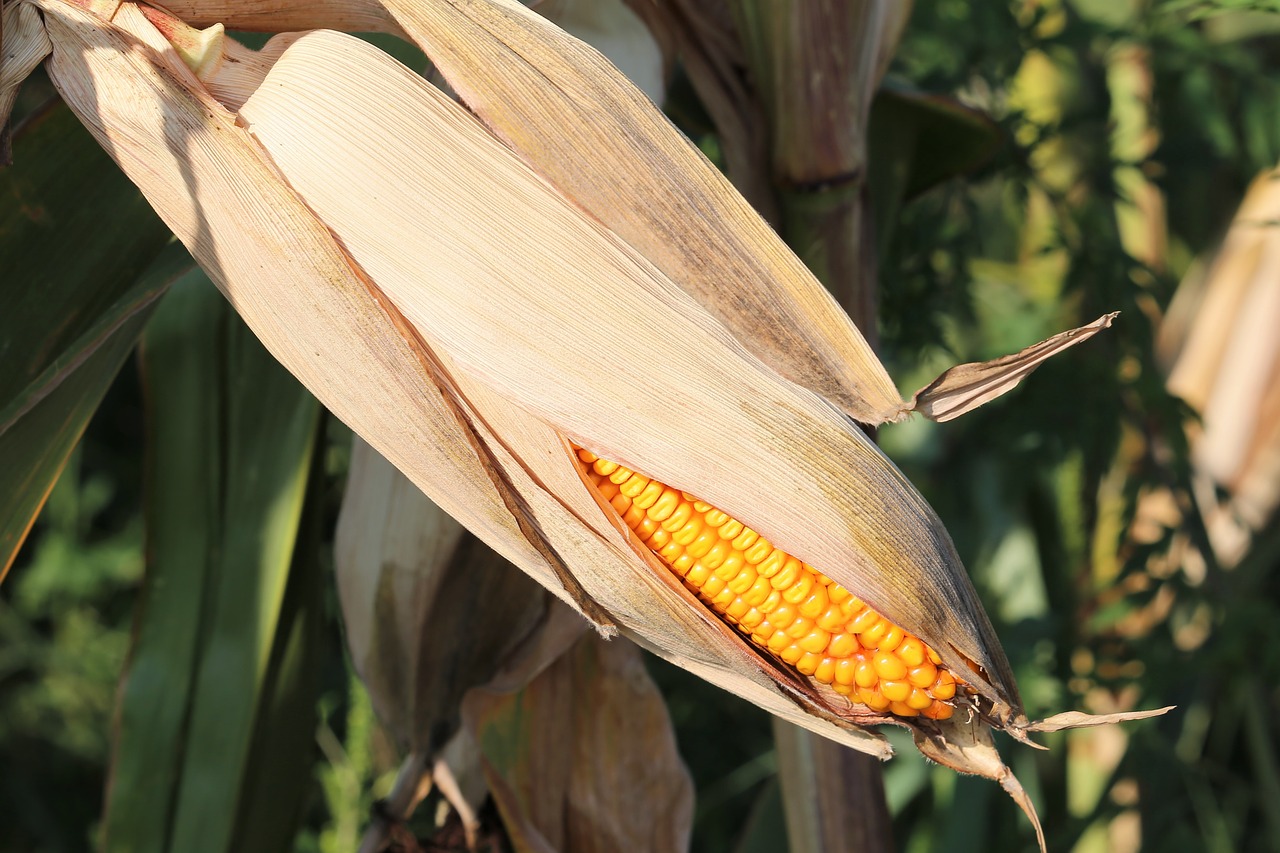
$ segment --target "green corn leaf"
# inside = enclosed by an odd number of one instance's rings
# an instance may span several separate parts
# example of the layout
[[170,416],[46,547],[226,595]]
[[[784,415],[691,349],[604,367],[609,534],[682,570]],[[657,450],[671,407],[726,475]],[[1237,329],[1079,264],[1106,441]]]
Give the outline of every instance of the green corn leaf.
[[0,357],[6,369],[0,373],[0,575],[2,579],[78,439],[136,339],[154,303],[167,284],[163,275],[139,277],[169,238],[169,233],[139,194],[64,106],[33,115],[19,130],[14,139],[15,167],[0,171],[0,255],[5,286],[0,292]]
[[[121,693],[115,757],[104,824],[107,850],[227,851],[239,848],[237,814],[261,827],[259,812],[250,801],[268,772],[285,772],[278,751],[300,748],[272,741],[260,727],[271,721],[296,720],[306,700],[306,637],[314,612],[315,561],[295,549],[317,432],[318,404],[260,346],[204,276],[193,270],[177,282],[144,337],[143,368],[148,397],[148,576],[131,662]],[[291,837],[297,809],[281,808],[275,817],[290,824],[278,837]]]

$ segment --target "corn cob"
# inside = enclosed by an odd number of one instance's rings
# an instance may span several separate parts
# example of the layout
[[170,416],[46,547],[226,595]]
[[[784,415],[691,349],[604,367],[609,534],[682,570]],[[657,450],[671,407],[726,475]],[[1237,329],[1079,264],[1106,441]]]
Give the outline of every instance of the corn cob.
[[683,579],[685,585],[723,619],[781,661],[873,710],[908,717],[920,715],[939,720],[950,718],[954,710],[951,702],[963,681],[954,677],[932,648],[883,617],[845,589],[711,505],[580,448],[574,448],[589,480],[641,541]]

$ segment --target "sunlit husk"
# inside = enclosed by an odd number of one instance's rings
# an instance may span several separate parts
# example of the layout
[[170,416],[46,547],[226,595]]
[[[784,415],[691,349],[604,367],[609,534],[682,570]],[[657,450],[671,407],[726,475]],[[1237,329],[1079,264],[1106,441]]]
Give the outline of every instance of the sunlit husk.
[[[438,355],[448,353],[452,381],[469,377],[581,445],[705,498],[876,604],[887,616],[923,637],[958,669],[965,665],[953,647],[994,675],[993,699],[1017,704],[1006,665],[941,523],[910,485],[853,423],[823,400],[776,376],[670,280],[594,221],[582,216],[452,102],[362,41],[336,34],[315,32],[294,42],[239,113],[288,179]],[[561,481],[551,492],[603,535],[606,523],[586,490],[571,484],[577,474],[567,453],[547,450],[552,433],[531,443],[523,424],[502,442],[543,483]],[[636,607],[635,582],[572,560],[573,573],[590,597],[611,613]],[[556,552],[571,554],[555,525],[540,524]],[[522,236],[519,252],[511,252],[510,233]],[[511,227],[494,227],[506,210]],[[359,181],[369,193],[349,192]]]
[[[399,25],[428,55],[453,88],[490,129],[559,190],[587,210],[663,272],[774,370],[836,403],[864,423],[879,423],[902,414],[903,404],[885,370],[847,316],[782,241],[716,170],[608,60],[525,8],[508,0],[472,4],[447,0],[429,3],[392,1],[384,4]],[[262,3],[188,2],[172,9],[192,21],[239,26],[242,19],[262,20]],[[593,168],[580,168],[584,152],[590,152]]]
[[[876,736],[833,726],[802,710],[786,687],[789,678],[753,652],[631,548],[581,486],[556,433],[481,384],[470,399],[458,391],[470,376],[415,343],[413,332],[383,310],[390,307],[279,177],[233,116],[204,95],[178,60],[141,49],[132,39],[61,3],[43,3],[56,47],[51,72],[65,96],[224,289],[258,334],[330,407],[471,528],[562,597],[571,600],[545,556],[564,555],[609,613],[673,659],[773,712],[868,751],[888,753]],[[528,501],[523,531],[493,482],[505,483]],[[117,21],[147,33],[146,23],[124,6]],[[479,419],[508,428],[505,446]],[[851,435],[850,427],[828,419],[827,433]],[[488,477],[475,455],[479,446],[493,466]],[[529,530],[542,530],[542,542],[531,542]],[[547,491],[557,477],[565,492]],[[436,380],[452,389],[446,398]]]
[[8,120],[21,83],[50,52],[51,45],[36,9],[28,4],[11,3],[4,5],[0,30],[3,34],[3,51],[0,55],[0,126],[4,125]]

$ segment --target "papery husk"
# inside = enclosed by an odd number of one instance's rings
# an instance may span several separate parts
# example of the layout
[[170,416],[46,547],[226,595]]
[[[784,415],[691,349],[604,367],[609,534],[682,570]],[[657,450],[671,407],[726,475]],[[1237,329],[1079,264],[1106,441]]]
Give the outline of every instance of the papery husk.
[[693,784],[679,754],[663,697],[648,675],[638,648],[625,641],[606,642],[596,635],[586,635],[564,656],[516,694],[478,688],[469,694],[462,708],[468,731],[479,747],[487,782],[516,851],[652,851],[656,853],[687,850],[693,815]]
[[489,681],[517,649],[522,648],[545,620],[551,600],[545,590],[476,539],[358,436],[353,443],[350,471],[334,543],[335,573],[348,648],[355,668],[368,689],[375,710],[406,752],[434,755],[458,727],[457,709],[466,690]]
[[[437,354],[448,353],[450,377],[477,414],[511,400],[545,424],[547,433],[532,439],[523,412],[507,431],[492,417],[482,417],[519,464],[600,532],[602,517],[565,449],[555,447],[555,434],[704,498],[876,604],[878,609],[934,646],[959,669],[966,655],[993,675],[992,691],[1008,711],[1016,700],[1011,676],[941,523],[914,490],[856,426],[815,396],[783,380],[755,359],[667,278],[606,231],[568,206],[531,171],[488,167],[460,177],[466,159],[511,163],[504,149],[465,113],[414,75],[353,38],[317,33],[294,41],[239,113],[282,171]],[[583,564],[574,573],[590,597],[621,622],[651,606],[649,596],[636,600],[637,584]],[[489,221],[499,207],[529,211],[517,226],[525,242],[518,256],[491,263],[510,249],[508,231],[470,224]],[[419,193],[428,186],[448,195],[452,215],[435,217],[441,198]],[[610,527],[608,534],[618,546],[645,550]],[[359,175],[371,191],[357,199],[348,190]],[[559,537],[548,523],[539,523],[551,543]],[[644,353],[669,353],[666,359],[643,358]],[[672,430],[672,412],[679,412],[679,431]]]
[[1219,562],[1232,566],[1243,556],[1254,533],[1263,528],[1280,504],[1280,357],[1280,240],[1275,223],[1280,216],[1280,169],[1262,173],[1251,185],[1211,266],[1200,276],[1191,275],[1180,287],[1161,332],[1161,341],[1172,366],[1166,386],[1201,414],[1202,423],[1191,428],[1192,462],[1199,479],[1197,495]]
[[[40,0],[55,45],[50,74],[69,102],[193,252],[268,347],[333,410],[454,516],[606,632],[616,625],[669,659],[797,724],[883,757],[888,745],[858,724],[901,721],[872,714],[767,659],[698,603],[586,488],[567,446],[568,439],[713,502],[866,599],[893,621],[923,638],[982,695],[979,711],[965,725],[1007,725],[1017,734],[1027,725],[1007,663],[943,527],[915,490],[836,405],[783,378],[734,335],[757,327],[713,298],[706,305],[635,250],[640,241],[621,238],[571,203],[461,109],[402,66],[362,42],[326,32],[293,39],[237,116],[212,99],[135,6],[123,5],[113,21],[131,36],[57,0]],[[781,264],[778,278],[757,280],[766,309],[786,306],[808,328],[854,349],[852,324],[831,318],[829,298],[805,303],[796,261],[755,218],[733,246],[755,262]],[[431,4],[466,48],[439,47],[434,55],[495,63],[486,76],[523,82],[543,97],[554,87],[543,76],[520,74],[522,60],[445,4]],[[549,43],[608,78],[592,52],[505,4],[473,4],[467,9],[520,42],[526,56],[538,57]],[[876,386],[883,369],[859,356],[805,378],[849,375]],[[628,85],[606,114],[621,122],[653,111]],[[745,207],[681,141],[705,188],[728,193],[731,210]],[[667,232],[697,232],[708,211],[682,206]],[[719,269],[714,253],[706,268],[683,269],[709,293]],[[578,84],[591,82],[560,52],[550,63]],[[596,172],[595,144],[589,135],[571,149]],[[939,739],[943,732],[928,721],[911,721],[918,732]],[[670,159],[647,164],[669,179]],[[236,92],[253,74],[224,87]],[[848,410],[848,387],[835,402]]]
[[0,29],[4,39],[0,42],[0,127],[6,126],[18,92],[19,86],[49,53],[52,48],[39,15],[34,7],[23,3],[9,3],[3,7]]
[[[523,457],[500,456],[508,468],[500,475],[494,460],[506,451],[493,434],[480,435],[480,415],[533,435],[539,424],[498,396],[480,413],[448,388],[443,357],[430,352],[388,300],[338,246],[229,112],[211,99],[137,12],[123,6],[117,18],[147,36],[151,47],[77,9],[50,0],[42,4],[56,46],[50,73],[70,104],[193,251],[262,340],[334,411],[452,514],[562,599],[578,605],[550,561],[559,558],[539,528],[555,531],[558,544],[571,549],[574,562],[611,577],[633,605],[618,608],[632,630],[672,660],[779,715],[865,751],[887,757],[889,750],[882,738],[844,722],[773,663],[761,657],[670,580],[670,573],[638,555],[592,501],[586,520],[563,506],[559,496],[525,473],[524,462],[539,453],[559,460],[557,474],[575,477],[569,497],[578,504],[591,499],[568,460],[557,433],[542,426],[541,443]],[[521,506],[510,481],[514,480],[540,503],[536,514]]]
[[531,579],[482,544],[359,437],[354,438],[350,469],[335,538],[335,571],[347,643],[356,670],[367,687],[376,712],[407,754],[392,790],[362,842],[362,850],[380,850],[394,822],[406,820],[434,785],[454,807],[471,839],[478,829],[477,806],[458,784],[452,767],[465,758],[455,747],[450,761],[445,759],[446,745],[459,740],[461,702],[468,690],[496,680],[505,684],[513,680],[513,660],[528,679],[560,656],[588,626],[575,615],[572,622],[551,618],[550,608],[565,609]]
[[[906,404],[862,335],[807,268],[701,153],[603,56],[512,0],[383,0],[396,26],[423,50],[467,106],[510,149],[652,263],[737,338],[751,352],[783,376],[833,402],[861,424],[876,425],[903,418],[931,394],[924,389]],[[198,26],[223,21],[230,27],[278,30],[296,20],[292,4],[285,13],[277,0],[182,0],[168,8]],[[999,392],[971,395],[974,405],[952,412],[954,417],[1013,387],[1028,374],[1018,362],[980,365],[986,386]],[[883,45],[901,25],[898,11],[879,14]],[[333,16],[324,6],[312,18],[312,26],[332,26]],[[589,152],[592,168],[580,168],[583,152]],[[1074,340],[1077,344],[1090,336],[1086,326]]]

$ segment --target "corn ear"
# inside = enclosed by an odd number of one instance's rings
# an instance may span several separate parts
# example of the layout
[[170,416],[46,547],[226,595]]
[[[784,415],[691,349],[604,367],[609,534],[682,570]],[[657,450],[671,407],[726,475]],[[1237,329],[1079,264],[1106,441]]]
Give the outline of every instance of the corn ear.
[[[550,562],[566,551],[582,576],[588,566],[635,636],[677,662],[776,713],[866,751],[887,755],[887,745],[876,735],[856,728],[743,646],[722,622],[703,614],[635,554],[589,498],[556,431],[456,369],[446,353],[433,351],[340,247],[294,191],[282,183],[259,146],[206,91],[141,18],[124,5],[111,27],[76,8],[50,1],[44,12],[56,48],[50,72],[67,100],[200,259],[276,357],[294,367],[320,398],[452,513],[559,596],[577,605]],[[554,283],[558,278],[541,271],[537,280]],[[120,27],[135,26],[145,42]],[[484,169],[508,169],[510,165],[485,163]]]
[[[50,75],[70,105],[135,181],[277,358],[435,501],[606,633],[620,629],[665,657],[791,721],[875,755],[888,755],[887,744],[859,724],[884,720],[849,708],[835,693],[758,653],[692,596],[591,492],[571,458],[571,442],[699,495],[870,602],[888,619],[926,641],[952,671],[966,671],[978,712],[973,718],[908,723],[945,754],[948,734],[995,723],[1022,737],[1029,728],[1009,668],[947,534],[927,504],[848,416],[859,412],[872,422],[904,408],[855,328],[740,198],[602,58],[514,4],[433,2],[391,10],[452,80],[474,115],[371,46],[335,33],[317,32],[272,42],[244,75],[202,60],[206,81],[196,77],[150,19],[161,14],[121,3],[109,22],[58,0],[26,0],[42,9],[53,47]],[[1034,365],[1038,351],[978,378],[976,397]],[[731,270],[753,273],[745,310],[719,285]],[[757,339],[763,318],[789,321]],[[614,173],[641,182],[635,187],[599,177]],[[627,132],[601,139],[598,126]],[[681,235],[668,247],[658,234]]]

